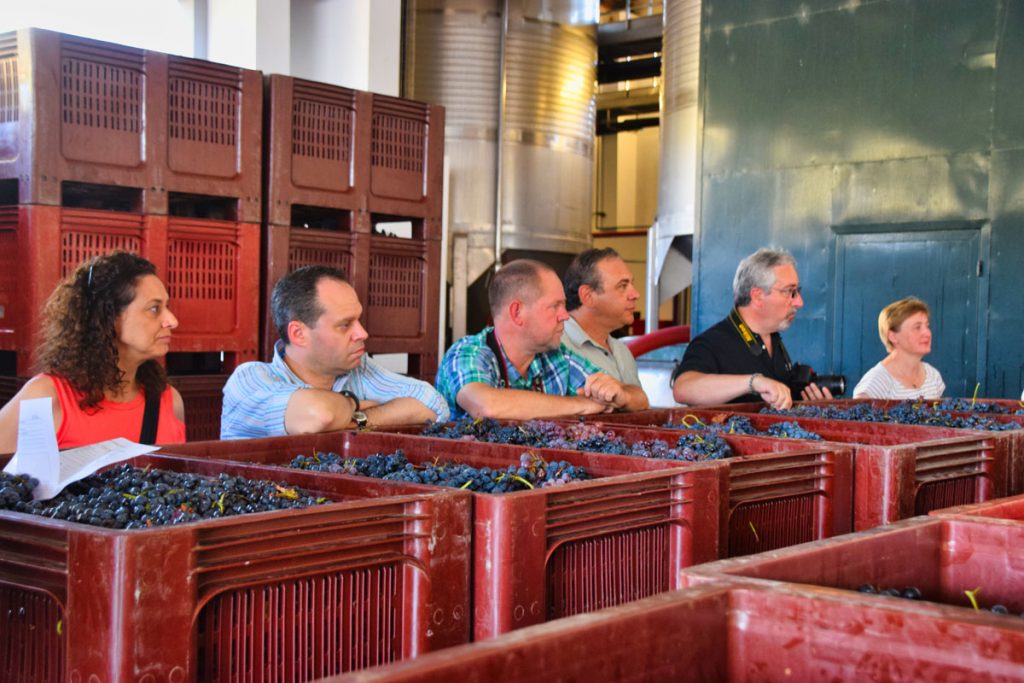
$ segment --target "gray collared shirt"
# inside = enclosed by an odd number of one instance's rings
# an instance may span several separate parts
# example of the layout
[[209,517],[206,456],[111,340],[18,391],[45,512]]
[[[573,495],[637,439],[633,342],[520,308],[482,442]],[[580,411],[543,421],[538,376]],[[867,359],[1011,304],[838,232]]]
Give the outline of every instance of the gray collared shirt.
[[561,342],[575,353],[590,361],[604,372],[625,384],[640,386],[640,381],[636,362],[632,354],[623,342],[609,336],[608,341],[610,351],[594,341],[571,316],[564,324],[564,331]]

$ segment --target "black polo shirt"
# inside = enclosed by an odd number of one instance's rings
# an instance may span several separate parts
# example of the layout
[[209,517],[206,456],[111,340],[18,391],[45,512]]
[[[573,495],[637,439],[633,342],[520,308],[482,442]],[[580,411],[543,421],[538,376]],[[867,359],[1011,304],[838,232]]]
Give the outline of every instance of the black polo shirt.
[[[768,354],[761,337],[754,332],[754,348],[761,351],[756,356],[744,341],[730,319],[726,318],[700,334],[690,342],[672,377],[673,381],[683,372],[692,371],[708,374],[748,374],[759,373],[788,385],[793,373],[792,365],[784,348],[780,333],[771,334],[772,356]],[[730,403],[761,401],[760,395],[747,393],[734,399]]]

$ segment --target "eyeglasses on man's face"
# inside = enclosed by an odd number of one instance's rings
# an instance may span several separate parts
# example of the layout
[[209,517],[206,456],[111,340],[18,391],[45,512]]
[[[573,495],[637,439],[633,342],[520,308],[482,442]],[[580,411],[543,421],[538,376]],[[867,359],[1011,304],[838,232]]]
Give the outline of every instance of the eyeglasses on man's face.
[[798,285],[793,285],[778,289],[773,288],[773,290],[778,292],[787,298],[794,299],[802,295],[802,287]]

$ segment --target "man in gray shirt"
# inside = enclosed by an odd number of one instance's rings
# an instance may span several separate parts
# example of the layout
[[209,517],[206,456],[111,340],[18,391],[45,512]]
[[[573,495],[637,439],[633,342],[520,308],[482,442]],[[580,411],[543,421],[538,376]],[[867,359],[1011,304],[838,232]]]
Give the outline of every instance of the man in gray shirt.
[[628,401],[624,409],[630,411],[643,410],[649,408],[649,401],[640,384],[636,361],[624,343],[611,337],[610,333],[633,321],[633,315],[639,295],[633,283],[633,276],[625,262],[613,248],[586,250],[578,255],[569,266],[563,279],[567,309],[571,318],[565,322],[562,342],[567,348],[591,362],[607,374],[626,385]]

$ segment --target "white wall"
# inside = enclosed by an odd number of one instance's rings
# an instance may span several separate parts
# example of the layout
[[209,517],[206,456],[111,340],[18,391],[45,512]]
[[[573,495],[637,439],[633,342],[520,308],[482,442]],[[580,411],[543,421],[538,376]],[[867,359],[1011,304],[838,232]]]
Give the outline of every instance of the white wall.
[[207,50],[206,59],[251,69],[256,69],[269,73],[290,73],[290,24],[291,12],[287,0],[207,0]]
[[[32,26],[169,53],[193,56],[270,73],[280,73],[397,96],[400,88],[402,0],[1,0],[0,32]],[[197,30],[206,38],[205,44],[195,46]]]
[[342,86],[394,95],[399,94],[401,41],[401,0],[292,0],[291,51],[292,75]]
[[33,26],[157,51],[194,57],[194,0],[4,0],[0,14],[0,32]]
[[603,227],[616,227],[623,228],[648,227],[653,223],[657,210],[660,144],[658,127],[651,127],[633,131],[621,132],[613,136],[603,136],[597,148],[599,156],[595,169],[598,175],[596,183],[600,186],[599,205],[594,208],[606,214],[599,224]]

